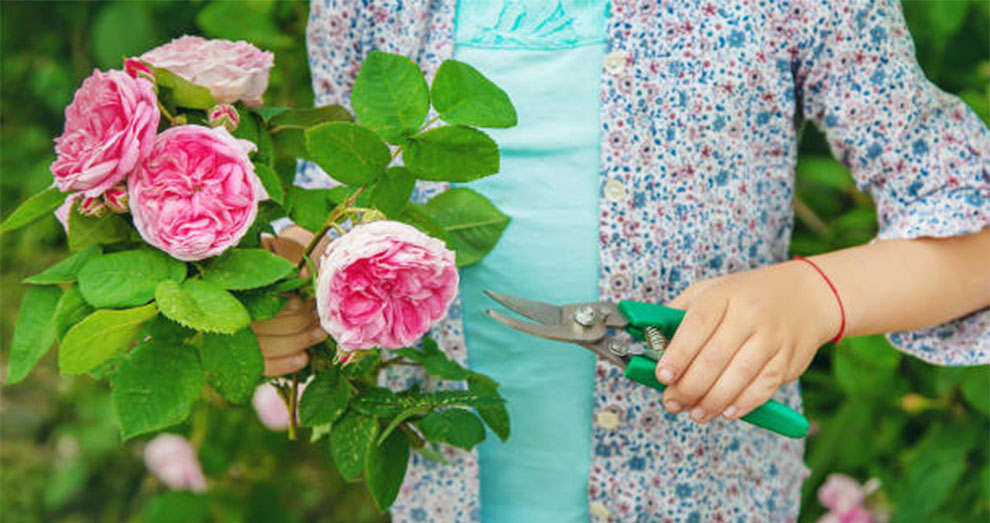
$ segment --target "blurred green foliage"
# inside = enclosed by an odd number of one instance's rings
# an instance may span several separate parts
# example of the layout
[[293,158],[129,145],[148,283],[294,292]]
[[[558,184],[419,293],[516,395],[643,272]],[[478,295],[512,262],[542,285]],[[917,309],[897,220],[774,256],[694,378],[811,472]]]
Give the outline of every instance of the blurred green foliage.
[[[207,476],[217,479],[208,496],[169,492],[143,470],[139,442],[121,446],[106,387],[86,377],[58,377],[49,355],[26,383],[0,390],[2,395],[0,517],[5,521],[199,521],[212,517],[227,521],[380,521],[363,489],[339,479],[316,447],[289,443],[283,434],[267,432],[257,421],[250,407],[220,410],[206,401],[197,407],[190,421],[174,429],[195,441]],[[813,494],[829,472],[843,472],[863,481],[874,476],[883,482],[875,501],[891,510],[895,521],[986,521],[990,515],[990,368],[936,368],[896,352],[882,337],[848,338],[840,347],[821,351],[803,380],[806,409],[818,431],[809,438],[806,461],[812,472],[806,484],[802,520],[812,521],[823,512]],[[119,67],[121,60],[185,33],[250,41],[276,53],[276,66],[266,98],[271,105],[309,107],[313,100],[305,51],[306,2],[245,1],[139,2],[0,2],[0,173],[0,208],[5,217],[18,203],[51,183],[52,138],[60,133],[65,109],[78,85],[95,68]],[[904,8],[922,66],[933,83],[965,100],[986,123],[990,118],[990,2],[974,0],[904,0]],[[808,126],[803,134],[798,172],[796,220],[792,252],[810,254],[866,243],[877,228],[871,200],[856,189],[848,172],[832,159],[820,133]],[[23,288],[19,281],[64,256],[64,236],[53,218],[0,239],[0,339],[5,357]]]

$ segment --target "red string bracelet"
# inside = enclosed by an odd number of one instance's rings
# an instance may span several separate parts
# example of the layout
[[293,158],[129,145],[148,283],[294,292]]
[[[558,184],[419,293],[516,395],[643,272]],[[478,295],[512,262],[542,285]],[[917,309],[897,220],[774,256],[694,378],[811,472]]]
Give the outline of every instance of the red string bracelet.
[[793,259],[803,261],[815,269],[828,285],[835,297],[839,307],[841,316],[840,326],[837,334],[833,340],[833,344],[837,345],[840,341],[845,329],[846,321],[846,316],[844,306],[838,291],[833,283],[825,273],[817,264],[802,256],[794,256]]

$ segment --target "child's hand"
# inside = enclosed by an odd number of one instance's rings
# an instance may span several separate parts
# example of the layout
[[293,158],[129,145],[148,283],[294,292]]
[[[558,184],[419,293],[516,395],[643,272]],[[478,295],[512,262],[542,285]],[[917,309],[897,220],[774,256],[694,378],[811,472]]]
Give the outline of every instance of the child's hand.
[[684,319],[657,366],[657,380],[669,385],[664,395],[664,406],[671,412],[689,411],[695,421],[706,422],[721,414],[727,419],[738,419],[770,399],[780,386],[795,379],[806,370],[818,348],[837,333],[841,313],[832,292],[814,269],[801,262],[792,262],[724,276],[692,285],[667,305],[687,310]]
[[[327,333],[320,327],[315,308],[315,300],[310,299],[304,303],[299,297],[292,297],[281,312],[273,319],[261,322],[253,322],[251,326],[258,338],[260,349],[265,359],[265,376],[279,376],[300,370],[307,365],[309,358],[304,349],[327,338]],[[282,231],[278,237],[262,237],[262,243],[264,247],[296,264],[300,261],[313,235],[300,227],[292,226]],[[300,275],[304,277],[308,274],[308,268],[303,268]],[[313,253],[321,253],[322,249],[318,246]],[[319,256],[315,255],[313,260],[319,264]]]

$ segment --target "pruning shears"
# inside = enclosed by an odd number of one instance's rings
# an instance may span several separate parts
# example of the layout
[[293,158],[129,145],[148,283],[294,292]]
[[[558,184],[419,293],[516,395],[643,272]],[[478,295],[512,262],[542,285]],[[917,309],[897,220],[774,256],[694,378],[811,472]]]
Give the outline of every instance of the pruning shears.
[[[626,378],[660,391],[666,388],[655,378],[655,368],[668,340],[672,338],[684,317],[685,311],[658,305],[633,301],[580,303],[559,306],[485,290],[487,295],[510,310],[533,321],[519,320],[492,310],[487,311],[491,317],[510,327],[528,334],[548,339],[578,344],[621,368]],[[802,414],[775,400],[770,400],[743,417],[742,420],[790,438],[803,438],[809,430],[809,422]],[[639,354],[633,354],[634,347],[628,341],[609,333],[622,329],[635,339],[646,341],[647,348]]]

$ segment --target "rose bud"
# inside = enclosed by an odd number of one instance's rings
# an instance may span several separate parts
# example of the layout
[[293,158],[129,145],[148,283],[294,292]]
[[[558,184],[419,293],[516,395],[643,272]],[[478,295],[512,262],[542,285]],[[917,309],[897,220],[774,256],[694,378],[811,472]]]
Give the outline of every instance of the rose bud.
[[82,215],[97,218],[107,214],[108,209],[101,197],[91,197],[89,198],[83,198],[76,210]]
[[411,226],[399,222],[384,220],[355,226],[350,232],[328,244],[319,270],[316,299],[321,325],[337,342],[343,352],[376,347],[395,349],[411,345],[426,333],[433,324],[445,315],[456,294],[459,279],[455,261],[455,253],[447,248],[443,241],[429,236]]
[[106,191],[103,196],[104,201],[109,209],[116,213],[121,214],[129,212],[128,203],[128,194],[126,186],[123,184],[119,184]]
[[135,58],[127,58],[124,63],[124,68],[128,75],[129,75],[133,78],[143,78],[153,83],[157,81],[151,69],[144,63],[140,60]]
[[208,113],[208,122],[211,127],[217,127],[222,126],[232,133],[236,130],[239,124],[239,114],[233,106],[228,104],[218,104],[211,108]]

